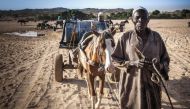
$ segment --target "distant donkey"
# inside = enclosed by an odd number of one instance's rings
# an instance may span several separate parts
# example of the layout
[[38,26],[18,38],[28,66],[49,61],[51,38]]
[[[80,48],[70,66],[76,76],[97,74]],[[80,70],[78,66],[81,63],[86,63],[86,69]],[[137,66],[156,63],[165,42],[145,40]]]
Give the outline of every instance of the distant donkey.
[[30,21],[27,20],[21,19],[16,22],[19,23],[22,25],[24,24],[24,25],[28,22]]
[[62,26],[60,27],[63,28],[63,20],[57,20],[55,24],[56,24],[56,29],[58,25]]
[[38,29],[42,29],[40,30],[47,29],[53,29],[53,26],[47,23],[49,22],[46,20],[41,23],[38,23],[36,27]]

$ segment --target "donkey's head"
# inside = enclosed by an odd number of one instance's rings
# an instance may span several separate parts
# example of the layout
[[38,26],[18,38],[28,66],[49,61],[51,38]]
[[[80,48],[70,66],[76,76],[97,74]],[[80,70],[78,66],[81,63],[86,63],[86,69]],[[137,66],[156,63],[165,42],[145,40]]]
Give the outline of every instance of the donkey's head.
[[106,31],[103,31],[97,39],[94,46],[94,52],[96,55],[96,62],[103,63],[104,65],[105,70],[109,70],[107,69],[112,67],[110,67],[111,65],[111,55],[113,51],[115,45],[113,37],[110,31],[104,30]]

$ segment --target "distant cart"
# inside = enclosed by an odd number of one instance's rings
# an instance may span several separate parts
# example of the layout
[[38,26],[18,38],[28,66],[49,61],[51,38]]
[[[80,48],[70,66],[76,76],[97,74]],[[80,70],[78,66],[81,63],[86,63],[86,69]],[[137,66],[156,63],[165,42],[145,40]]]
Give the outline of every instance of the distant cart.
[[[85,20],[81,21],[77,20],[69,20],[64,22],[63,30],[62,39],[61,39],[59,48],[61,49],[64,48],[69,50],[70,51],[71,51],[77,47],[79,43],[83,36],[83,34],[91,31],[92,24],[97,26],[97,31],[102,31],[109,28],[106,22],[102,22],[91,20]],[[59,82],[63,81],[63,74],[65,69],[77,69],[77,66],[74,66],[73,61],[74,61],[72,57],[72,52],[68,52],[68,56],[69,60],[68,63],[64,63],[64,60],[62,54],[58,54],[56,57],[55,62],[55,79],[58,83]]]

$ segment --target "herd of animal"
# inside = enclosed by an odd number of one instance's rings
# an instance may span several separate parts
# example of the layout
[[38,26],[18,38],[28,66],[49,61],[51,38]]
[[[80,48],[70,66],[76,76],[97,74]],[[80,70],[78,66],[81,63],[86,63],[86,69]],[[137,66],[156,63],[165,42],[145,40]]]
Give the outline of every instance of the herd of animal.
[[[59,25],[61,29],[62,28],[63,28],[64,21],[62,20],[57,20],[54,25],[48,23],[48,20],[44,20],[44,21],[37,23],[36,28],[37,29],[41,30],[48,29],[52,29],[56,30],[58,27]],[[25,26],[27,22],[28,24],[29,20],[21,19],[17,21],[18,24],[19,22],[21,26]]]
[[[55,31],[58,27],[59,25],[59,28],[63,28],[64,21],[62,20],[57,20],[53,25],[48,23],[48,20],[44,20],[44,21],[37,23],[36,28],[36,29],[40,30],[49,29],[53,29]],[[129,23],[128,20],[122,21],[120,23],[112,24],[114,23],[110,20],[109,20],[107,21],[106,21],[109,26],[118,28],[120,32],[123,32],[124,27],[126,23]],[[30,20],[21,19],[17,21],[18,24],[19,22],[21,26],[25,26],[29,21]],[[113,27],[112,29],[114,29]]]

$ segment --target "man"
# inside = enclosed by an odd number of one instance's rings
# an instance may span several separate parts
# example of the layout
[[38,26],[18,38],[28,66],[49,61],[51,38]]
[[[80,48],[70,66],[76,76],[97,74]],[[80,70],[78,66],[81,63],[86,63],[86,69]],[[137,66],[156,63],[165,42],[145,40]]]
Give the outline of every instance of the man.
[[98,21],[100,22],[104,22],[104,16],[103,12],[99,12],[98,15]]
[[146,26],[149,22],[149,17],[148,12],[145,8],[141,7],[137,7],[139,8],[134,9],[132,15],[132,21],[134,25],[134,30],[129,31],[123,34],[123,36],[119,39],[116,47],[112,55],[112,57],[115,62],[120,64],[125,63],[126,67],[126,69],[120,73],[119,89],[120,103],[120,108],[123,109],[160,109],[161,107],[161,87],[159,83],[156,83],[151,80],[151,78],[155,71],[152,67],[148,67],[145,60],[148,59],[151,61],[154,58],[158,59],[157,60],[157,68],[160,72],[164,79],[167,80],[169,79],[168,75],[170,58],[169,57],[165,46],[163,41],[161,37],[157,32],[153,31]]

